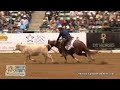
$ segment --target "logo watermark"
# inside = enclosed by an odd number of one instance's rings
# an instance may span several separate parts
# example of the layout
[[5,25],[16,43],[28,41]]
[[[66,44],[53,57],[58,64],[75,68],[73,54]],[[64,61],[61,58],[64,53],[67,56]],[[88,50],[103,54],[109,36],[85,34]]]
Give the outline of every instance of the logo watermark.
[[86,72],[81,72],[77,74],[81,75],[85,75],[83,76],[92,75],[114,75],[114,73],[110,72],[88,72],[90,73]]
[[26,72],[25,74],[26,69],[26,65],[6,65],[6,69],[5,76],[26,76]]

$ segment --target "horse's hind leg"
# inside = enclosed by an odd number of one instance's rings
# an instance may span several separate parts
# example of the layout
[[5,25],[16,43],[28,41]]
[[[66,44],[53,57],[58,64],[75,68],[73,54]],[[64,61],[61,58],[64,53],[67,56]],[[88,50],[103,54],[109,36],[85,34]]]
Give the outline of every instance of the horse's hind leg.
[[76,58],[72,55],[74,54],[70,54],[73,58],[74,59],[79,63],[81,62]]
[[89,62],[94,61],[94,58],[89,54],[91,53],[87,53],[87,60],[88,58]]

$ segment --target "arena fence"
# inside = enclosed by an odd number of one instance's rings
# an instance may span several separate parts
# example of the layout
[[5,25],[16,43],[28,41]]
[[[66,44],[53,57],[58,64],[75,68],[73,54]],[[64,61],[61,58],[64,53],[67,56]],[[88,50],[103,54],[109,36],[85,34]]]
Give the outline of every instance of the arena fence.
[[[0,34],[0,53],[20,53],[20,51],[14,51],[16,44],[20,43],[27,44],[37,44],[46,43],[47,45],[49,39],[50,40],[56,40],[59,34],[60,33],[3,33],[5,34]],[[98,52],[113,53],[120,53],[120,33],[91,33],[81,32],[79,33],[71,33],[72,36],[76,38],[78,38],[86,44],[88,48],[89,47],[92,50],[101,50]],[[58,52],[58,49],[54,47],[53,49]],[[50,53],[55,53],[52,51],[50,51]]]

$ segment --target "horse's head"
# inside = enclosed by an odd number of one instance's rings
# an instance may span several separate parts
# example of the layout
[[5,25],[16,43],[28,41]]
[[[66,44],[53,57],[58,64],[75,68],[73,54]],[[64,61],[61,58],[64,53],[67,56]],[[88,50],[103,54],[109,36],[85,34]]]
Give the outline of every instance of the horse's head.
[[52,46],[50,47],[56,46],[54,47],[59,47],[59,46],[61,42],[61,40],[58,41],[58,44],[56,40],[48,40],[48,44]]
[[56,41],[55,40],[51,41],[53,40],[48,40],[48,44],[52,46],[51,47],[55,46],[56,45]]

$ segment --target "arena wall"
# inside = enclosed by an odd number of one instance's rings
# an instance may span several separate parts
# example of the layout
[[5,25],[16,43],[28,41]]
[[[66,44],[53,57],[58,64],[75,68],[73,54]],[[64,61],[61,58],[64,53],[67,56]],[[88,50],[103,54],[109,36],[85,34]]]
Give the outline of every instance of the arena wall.
[[[59,34],[60,33],[14,33],[16,34],[12,33],[7,33],[3,34],[0,34],[0,53],[22,53],[19,51],[14,51],[16,44],[20,43],[27,44],[40,44],[42,43],[47,44],[48,42],[48,40],[56,40]],[[85,45],[87,45],[89,47],[89,44],[87,43],[88,39],[87,34],[86,32],[82,32],[80,33],[71,33],[72,36],[76,38],[78,37],[79,39],[85,43]],[[99,50],[100,53],[120,53],[120,50],[118,49],[107,50],[103,49],[104,50]],[[54,47],[53,48],[54,50],[58,52],[58,49]],[[54,53],[54,51],[49,51],[50,53]],[[93,37],[93,41],[94,40],[97,38]],[[92,51],[93,49],[90,48]]]
[[[60,33],[14,33],[16,34],[12,33],[8,33],[4,34],[0,34],[0,53],[5,53],[18,52],[19,54],[19,51],[14,51],[16,44],[20,43],[27,44],[47,44],[48,42],[48,40],[56,40],[59,34]],[[78,38],[86,44],[86,33],[84,32],[80,32],[82,33],[71,33],[72,36],[76,38]],[[58,49],[54,47],[52,48],[56,51],[58,51]],[[53,53],[53,51],[50,51],[50,53]]]

